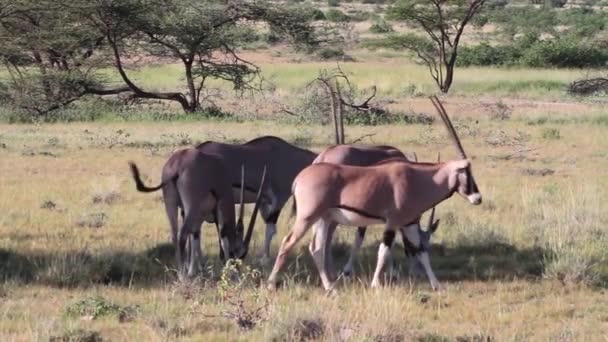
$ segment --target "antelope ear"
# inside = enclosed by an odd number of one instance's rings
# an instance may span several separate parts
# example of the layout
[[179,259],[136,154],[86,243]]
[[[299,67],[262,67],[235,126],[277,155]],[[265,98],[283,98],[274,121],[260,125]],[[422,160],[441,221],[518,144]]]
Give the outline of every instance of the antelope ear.
[[470,166],[470,161],[467,159],[464,159],[460,160],[452,161],[451,163],[453,166],[455,170],[461,170],[465,169]]

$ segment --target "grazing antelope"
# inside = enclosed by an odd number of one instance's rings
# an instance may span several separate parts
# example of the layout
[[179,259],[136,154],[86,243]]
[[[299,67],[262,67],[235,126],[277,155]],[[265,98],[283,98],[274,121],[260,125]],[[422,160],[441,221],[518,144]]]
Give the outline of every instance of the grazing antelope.
[[[410,160],[398,149],[391,146],[369,146],[347,145],[336,145],[327,148],[318,155],[313,162],[313,164],[322,163],[327,163],[357,166],[369,166],[388,159],[395,158],[402,158],[405,160]],[[365,236],[366,231],[366,227],[358,227],[348,261],[343,269],[343,274],[347,276],[351,275],[353,271],[353,266]],[[421,237],[423,246],[430,247],[430,240],[431,236],[436,230],[438,226],[438,221],[434,221],[435,208],[433,208],[427,230],[421,230],[419,220],[417,221],[419,233]],[[409,258],[409,268],[410,274],[419,273],[423,269],[421,264],[414,258]],[[327,257],[329,266],[333,268],[331,252]],[[406,254],[411,254],[409,250],[405,248]],[[404,247],[408,246],[406,240],[404,240]],[[404,231],[401,237],[405,239]],[[417,161],[416,155],[414,154],[415,161]]]
[[235,190],[240,188],[243,184],[239,173],[240,165],[247,164],[248,171],[245,178],[244,187],[246,191],[245,203],[250,203],[254,201],[254,195],[259,189],[261,172],[264,166],[268,167],[268,183],[263,192],[260,204],[260,213],[266,224],[263,258],[268,260],[270,256],[270,247],[272,238],[276,233],[276,226],[281,210],[291,195],[291,189],[292,183],[296,176],[301,170],[310,165],[317,155],[310,151],[296,147],[277,137],[271,136],[264,136],[249,141],[243,144],[234,145],[209,141],[200,144],[196,147],[200,151],[221,156],[227,167],[229,177]]
[[426,211],[456,193],[461,195],[474,205],[481,204],[482,198],[472,174],[471,165],[444,108],[436,97],[431,97],[432,101],[444,123],[461,159],[438,163],[418,163],[407,161],[402,158],[390,159],[372,166],[363,167],[324,163],[314,164],[304,169],[296,178],[293,185],[293,194],[296,205],[296,219],[293,227],[282,242],[273,269],[268,279],[268,287],[272,289],[276,288],[278,274],[285,262],[289,252],[304,235],[309,228],[314,225],[314,230],[309,249],[320,275],[324,288],[329,291],[333,288],[334,276],[327,272],[326,257],[336,225],[364,226],[385,223],[384,239],[379,248],[377,264],[371,286],[378,287],[380,275],[389,256],[396,229],[405,225],[406,240],[423,266],[434,290],[439,288],[439,284],[431,268],[428,253],[422,244],[417,225],[413,224]]
[[[130,162],[130,167],[138,192],[152,192],[162,189],[166,213],[173,233],[173,241],[176,246],[176,258],[180,279],[186,275],[193,276],[198,270],[200,263],[200,230],[204,219],[212,216],[216,218],[220,243],[223,253],[230,258],[244,258],[247,254],[265,181],[266,168],[262,173],[253,213],[250,220],[246,236],[244,237],[243,215],[245,187],[241,186],[240,199],[240,216],[235,221],[235,211],[232,181],[228,164],[220,156],[209,154],[193,148],[188,148],[173,153],[163,167],[161,184],[155,187],[149,187],[143,184],[138,168],[134,163]],[[182,208],[183,220],[182,224],[178,231],[178,208]],[[246,178],[244,165],[241,170],[241,179]],[[189,257],[186,253],[186,245],[190,238]],[[186,267],[186,260],[190,262]]]

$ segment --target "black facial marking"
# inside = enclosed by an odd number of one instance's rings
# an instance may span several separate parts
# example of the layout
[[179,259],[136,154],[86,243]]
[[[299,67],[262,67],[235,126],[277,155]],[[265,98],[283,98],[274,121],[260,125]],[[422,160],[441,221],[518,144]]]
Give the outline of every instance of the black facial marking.
[[469,195],[473,193],[473,188],[472,190],[473,185],[470,169],[470,167],[467,167],[465,172],[467,179],[467,185],[466,194]]
[[411,242],[407,238],[405,234],[403,236],[403,243],[405,251],[406,256],[411,257],[409,256],[414,256],[422,252],[426,251],[425,247],[421,242],[419,246],[416,246]]
[[395,231],[391,230],[386,230],[384,233],[383,238],[383,242],[386,246],[391,247],[394,241],[395,235]]

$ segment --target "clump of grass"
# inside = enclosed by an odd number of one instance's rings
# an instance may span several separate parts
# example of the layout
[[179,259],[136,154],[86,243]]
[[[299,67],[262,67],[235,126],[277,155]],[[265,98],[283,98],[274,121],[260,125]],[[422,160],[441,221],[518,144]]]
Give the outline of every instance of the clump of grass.
[[100,296],[88,297],[77,301],[66,308],[66,314],[71,317],[79,317],[91,319],[95,319],[106,316],[117,315],[124,310],[121,306],[114,303]]
[[542,138],[546,140],[558,140],[561,138],[560,131],[559,129],[553,128],[544,128],[542,131]]
[[600,208],[596,187],[589,183],[571,190],[549,187],[533,193],[525,193],[524,200],[524,208],[535,208],[526,214],[526,220],[530,226],[530,239],[542,244],[544,251],[543,264],[544,270],[543,274],[546,278],[559,280],[564,283],[569,283],[591,285],[600,285],[608,276],[603,265],[608,259],[608,253],[604,247],[608,240],[608,235],[604,231],[602,222],[605,222],[605,215]]
[[273,334],[270,338],[271,341],[301,341],[299,342],[321,339],[324,335],[326,331],[326,327],[322,319],[318,318],[296,318],[294,319],[288,319],[278,324],[273,327]]
[[522,174],[530,176],[540,176],[542,177],[554,174],[555,172],[554,170],[547,168],[543,168],[537,169],[539,168],[525,168],[521,170]]
[[103,203],[108,205],[113,204],[121,200],[122,198],[121,194],[119,192],[113,191],[110,191],[106,192],[99,192],[93,195],[92,200],[93,204],[99,204]]
[[41,209],[53,210],[56,209],[57,206],[56,203],[50,200],[45,200],[40,206]]
[[78,227],[92,228],[96,229],[101,228],[105,225],[108,216],[102,212],[92,213],[86,214],[80,217],[75,223]]
[[[223,268],[218,288],[218,292],[221,298],[225,303],[226,307],[221,314],[227,318],[232,320],[241,330],[250,330],[266,319],[269,302],[268,298],[255,288],[260,281],[261,273],[257,270],[243,264],[241,260],[230,259]],[[254,291],[246,291],[253,286]]]
[[68,330],[61,335],[57,336],[52,336],[49,338],[49,342],[99,342],[103,341],[101,334],[99,332],[81,329],[74,329],[72,330]]

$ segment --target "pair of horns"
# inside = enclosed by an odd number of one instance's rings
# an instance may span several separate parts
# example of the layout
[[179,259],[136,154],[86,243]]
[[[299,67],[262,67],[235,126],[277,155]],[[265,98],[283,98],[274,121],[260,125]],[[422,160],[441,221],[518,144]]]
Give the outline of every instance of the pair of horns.
[[466,154],[458,137],[454,128],[449,118],[445,109],[442,104],[436,96],[431,96],[431,100],[443,121],[446,126],[449,135],[454,144],[461,159],[467,159]]
[[[255,223],[259,209],[260,202],[266,181],[267,166],[265,164],[263,171],[259,188],[256,197],[256,199],[253,211],[244,240],[245,252],[244,257],[246,256],[252,236]],[[241,168],[241,179],[240,200],[239,215],[237,223],[237,231],[242,234],[244,229],[244,223],[243,225],[244,215],[244,206],[245,184],[245,165],[243,164]]]

